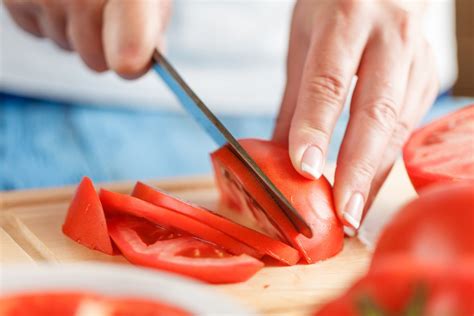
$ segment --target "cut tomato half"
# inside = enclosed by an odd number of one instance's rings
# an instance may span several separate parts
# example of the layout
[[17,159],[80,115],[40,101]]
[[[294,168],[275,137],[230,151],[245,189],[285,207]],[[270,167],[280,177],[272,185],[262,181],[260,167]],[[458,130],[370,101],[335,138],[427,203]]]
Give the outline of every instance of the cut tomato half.
[[188,233],[200,239],[210,242],[223,248],[231,253],[236,255],[247,254],[259,258],[263,256],[263,254],[220,231],[185,215],[166,208],[160,207],[134,197],[101,189],[99,194],[101,202],[106,212],[117,212],[144,218],[156,224],[172,228],[182,232]]
[[342,226],[335,213],[332,195],[332,189],[328,181],[323,176],[318,180],[309,180],[298,174],[292,165],[286,148],[275,143],[267,141],[252,139],[245,139],[240,142],[257,164],[300,214],[309,224],[313,232],[313,238],[307,238],[296,231],[280,209],[269,196],[260,184],[242,163],[230,150],[227,146],[222,147],[211,155],[217,184],[221,195],[221,202],[226,206],[245,216],[272,238],[277,238],[290,244],[298,250],[309,264],[335,255],[342,249],[344,236]]
[[92,182],[89,177],[84,177],[78,187],[69,207],[63,228],[63,233],[73,240],[91,249],[100,251],[109,255],[113,255],[113,249],[111,241],[107,231],[107,224],[102,206],[96,191]]
[[474,185],[474,104],[446,116],[423,127],[414,132],[404,147],[403,154],[406,168],[413,185],[417,191],[427,186],[435,183],[468,182]]
[[135,264],[156,268],[188,276],[211,283],[233,283],[247,280],[263,267],[263,262],[244,254],[235,256],[216,246],[197,239],[188,234],[155,225],[143,219],[121,216],[109,219],[109,231],[110,235],[124,256],[131,262]]
[[167,208],[186,215],[205,224],[217,229],[233,238],[242,242],[262,253],[289,265],[296,264],[300,257],[297,250],[280,241],[271,238],[263,234],[231,221],[223,217],[204,208],[189,203],[171,196],[165,193],[138,181],[131,195],[161,207]]

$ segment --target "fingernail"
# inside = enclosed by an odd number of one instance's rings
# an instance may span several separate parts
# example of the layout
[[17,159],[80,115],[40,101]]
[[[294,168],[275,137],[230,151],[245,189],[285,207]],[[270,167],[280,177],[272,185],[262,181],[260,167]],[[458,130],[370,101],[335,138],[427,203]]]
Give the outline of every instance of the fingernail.
[[354,192],[347,203],[343,213],[344,220],[345,218],[349,224],[351,224],[354,229],[358,229],[359,228],[361,219],[364,201],[362,194],[358,192]]
[[324,163],[322,151],[318,147],[314,146],[309,146],[306,150],[303,155],[301,165],[301,170],[305,173],[316,179],[320,178],[322,174]]
[[351,227],[347,226],[343,226],[344,233],[348,236],[350,237],[354,237],[356,234],[356,230]]

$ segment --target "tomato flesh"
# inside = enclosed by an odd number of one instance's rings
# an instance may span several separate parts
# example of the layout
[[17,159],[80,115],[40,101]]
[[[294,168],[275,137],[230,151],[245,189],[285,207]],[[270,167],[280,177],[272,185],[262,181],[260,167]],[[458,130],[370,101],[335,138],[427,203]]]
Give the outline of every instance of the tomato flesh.
[[464,182],[469,182],[474,185],[474,104],[473,104],[429,124],[416,131],[411,137],[404,148],[403,154],[406,167],[411,180],[416,190],[418,191],[429,185],[437,183]]
[[225,145],[211,155],[217,184],[221,195],[221,203],[226,207],[234,210],[245,216],[270,237],[279,239],[288,243],[298,250],[309,264],[335,255],[342,249],[344,236],[342,226],[335,213],[332,195],[332,189],[328,181],[323,176],[318,180],[309,180],[298,174],[292,165],[286,148],[277,144],[267,141],[252,139],[244,139],[239,142],[247,151],[257,164],[301,215],[310,225],[313,232],[313,238],[308,238],[297,232],[279,208],[267,194],[258,182],[242,163]]
[[89,177],[84,177],[78,187],[69,207],[63,228],[63,233],[73,240],[91,249],[100,251],[107,254],[112,255],[113,251],[112,243],[108,234],[106,220],[102,206],[96,191],[92,182]]
[[256,231],[235,223],[221,216],[201,207],[185,202],[138,181],[133,191],[132,196],[133,196],[161,207],[167,208],[186,215],[205,224],[217,229],[233,238],[240,241],[262,253],[270,256],[284,263],[291,265],[296,264],[299,260],[300,256],[297,250],[278,240],[273,239],[263,234]]
[[6,296],[0,298],[0,315],[5,316],[78,316],[86,315],[101,316],[156,316],[160,315],[175,316],[192,315],[183,309],[155,301],[136,298],[120,298],[104,297],[96,294],[76,292],[46,292],[44,293],[31,293]]
[[124,256],[132,263],[177,273],[211,283],[228,283],[241,282],[247,280],[263,267],[263,262],[244,254],[235,256],[216,246],[197,239],[190,235],[167,228],[158,226],[143,219],[130,217],[118,216],[109,219],[109,233],[113,240]]
[[121,213],[144,218],[156,224],[172,228],[181,232],[186,232],[196,237],[207,241],[219,246],[232,253],[237,255],[244,254],[248,254],[259,258],[263,255],[250,247],[223,233],[219,230],[215,229],[192,218],[182,214],[166,208],[160,207],[134,197],[101,189],[99,196],[106,212],[111,213]]

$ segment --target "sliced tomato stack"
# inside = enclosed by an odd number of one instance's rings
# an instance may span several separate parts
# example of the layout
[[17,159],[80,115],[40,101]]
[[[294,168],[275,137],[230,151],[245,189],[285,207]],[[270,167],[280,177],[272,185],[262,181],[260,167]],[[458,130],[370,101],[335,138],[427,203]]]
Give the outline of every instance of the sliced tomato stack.
[[114,244],[124,257],[135,264],[162,269],[196,278],[211,283],[228,283],[245,281],[263,267],[262,256],[272,259],[264,261],[294,266],[302,257],[308,264],[333,256],[341,250],[343,242],[343,230],[334,210],[331,186],[323,176],[319,181],[306,180],[293,169],[286,149],[271,142],[249,139],[240,142],[262,169],[311,226],[314,237],[307,238],[297,232],[281,211],[243,165],[225,146],[211,155],[223,204],[246,217],[259,227],[259,231],[249,228],[202,207],[183,201],[141,182],[137,183],[131,196],[102,189],[97,195],[91,180],[85,177],[79,186],[70,206],[63,229],[67,236],[89,248],[113,255]]
[[417,191],[433,183],[468,182],[474,184],[474,104],[473,104],[429,124],[415,132],[404,147],[404,159],[407,170],[411,180],[414,186]]
[[103,189],[97,195],[91,180],[85,177],[80,184],[72,201],[62,231],[73,240],[89,248],[109,254],[113,253],[112,241],[124,257],[135,264],[161,269],[195,278],[211,283],[230,283],[246,281],[265,265],[259,259],[267,255],[284,264],[292,265],[298,262],[300,258],[298,251],[288,245],[233,222],[210,211],[175,198],[142,183],[137,183],[133,196],[113,192]]

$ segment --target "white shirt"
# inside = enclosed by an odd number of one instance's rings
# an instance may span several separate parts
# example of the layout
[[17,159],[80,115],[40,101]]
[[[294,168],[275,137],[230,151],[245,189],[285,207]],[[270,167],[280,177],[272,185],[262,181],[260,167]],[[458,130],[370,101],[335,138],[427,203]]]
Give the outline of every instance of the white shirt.
[[[274,114],[278,108],[285,81],[285,62],[289,28],[293,1],[201,1],[179,0],[174,2],[173,15],[167,33],[168,57],[201,98],[216,112],[231,113]],[[77,55],[61,51],[48,40],[35,38],[20,30],[12,21],[2,4],[0,11],[1,42],[0,55],[0,89],[24,95],[102,105],[145,106],[179,109],[179,105],[157,76],[151,72],[142,78],[134,81],[126,81],[111,73],[97,74],[87,69]],[[442,89],[447,89],[454,83],[457,73],[456,60],[453,0],[436,0],[431,3],[426,16],[425,32],[436,53]]]

